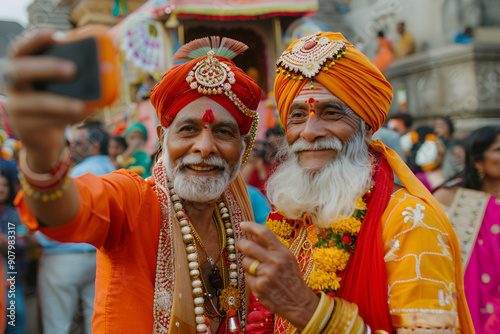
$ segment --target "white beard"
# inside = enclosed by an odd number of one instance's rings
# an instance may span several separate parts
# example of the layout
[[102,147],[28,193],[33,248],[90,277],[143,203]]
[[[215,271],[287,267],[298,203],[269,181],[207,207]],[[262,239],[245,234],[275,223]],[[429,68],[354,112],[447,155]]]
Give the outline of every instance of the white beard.
[[[165,164],[167,176],[170,181],[174,183],[174,188],[177,194],[181,199],[192,202],[200,203],[209,202],[218,199],[229,185],[236,179],[243,156],[243,151],[240,157],[239,163],[236,164],[233,170],[230,170],[227,161],[219,157],[211,157],[204,159],[194,153],[183,157],[174,162],[171,160],[167,150],[166,141],[168,134],[168,130],[165,134],[163,157]],[[203,163],[218,167],[222,170],[218,176],[193,176],[186,173],[186,165]]]
[[[305,215],[311,216],[313,223],[320,228],[325,228],[350,216],[354,213],[356,201],[368,190],[371,184],[371,175],[372,171],[370,156],[364,138],[363,131],[359,131],[343,143],[337,138],[323,140],[313,143],[309,143],[302,139],[297,140],[291,147],[285,146],[287,157],[285,161],[269,179],[266,188],[269,200],[273,204],[290,219],[301,219]],[[297,151],[312,149],[335,148],[339,153],[337,157],[326,165],[319,171],[315,173],[304,170],[299,164]]]

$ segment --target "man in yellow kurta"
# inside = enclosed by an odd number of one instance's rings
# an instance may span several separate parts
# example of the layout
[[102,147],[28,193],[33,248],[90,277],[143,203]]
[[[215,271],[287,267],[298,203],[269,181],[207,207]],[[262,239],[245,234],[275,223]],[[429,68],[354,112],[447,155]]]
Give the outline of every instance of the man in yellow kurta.
[[[287,142],[284,146],[284,161],[267,183],[268,196],[275,209],[270,215],[265,228],[248,223],[241,227],[255,240],[239,241],[238,248],[247,256],[242,265],[248,273],[247,281],[255,296],[248,319],[247,333],[293,333],[296,328],[302,333],[366,333],[371,330],[380,333],[474,333],[464,295],[460,251],[456,237],[443,209],[394,152],[378,141],[371,141],[371,136],[384,122],[392,97],[392,88],[374,64],[338,33],[317,33],[295,41],[278,59],[275,92],[281,119],[287,133]],[[403,183],[403,187],[393,184],[393,171]]]
[[406,31],[404,22],[399,22],[397,26],[397,30],[400,35],[401,36],[396,48],[396,56],[401,58],[415,53],[416,52],[416,48],[414,39],[413,35]]

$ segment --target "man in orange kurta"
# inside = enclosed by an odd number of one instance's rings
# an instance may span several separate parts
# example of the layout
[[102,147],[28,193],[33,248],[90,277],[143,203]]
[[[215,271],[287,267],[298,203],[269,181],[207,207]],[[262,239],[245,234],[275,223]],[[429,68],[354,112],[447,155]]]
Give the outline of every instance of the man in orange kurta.
[[[365,333],[370,329],[379,333],[474,333],[464,294],[460,250],[455,234],[442,208],[394,152],[378,141],[371,141],[371,136],[384,122],[392,97],[392,88],[375,65],[340,34],[322,32],[307,36],[292,43],[277,61],[277,75],[274,88],[281,119],[287,133],[287,141],[284,145],[285,160],[268,182],[267,189],[270,201],[274,206],[266,224],[276,237],[263,227],[252,225],[245,228],[251,239],[239,242],[239,249],[247,255],[243,263],[250,288],[258,298],[249,317],[248,333],[293,333],[296,328],[303,333]],[[290,318],[277,304],[302,311]],[[401,181],[404,187],[393,184],[393,171]]]
[[[152,91],[151,98],[161,124],[157,130],[164,152],[152,171],[154,176],[145,180],[129,170],[121,170],[100,177],[88,174],[72,180],[65,175],[69,172],[69,158],[64,148],[64,129],[67,124],[84,118],[88,113],[79,101],[43,92],[37,93],[25,88],[35,81],[52,79],[59,74],[59,80],[72,78],[76,69],[69,63],[57,58],[28,56],[34,50],[62,41],[65,37],[50,31],[41,31],[17,43],[10,60],[11,71],[17,74],[11,78],[9,90],[12,101],[9,111],[12,127],[24,144],[21,165],[23,188],[16,200],[24,222],[32,229],[38,229],[46,235],[61,242],[84,242],[92,244],[98,249],[95,305],[92,326],[92,333],[215,333],[238,323],[245,325],[247,307],[244,273],[241,269],[242,255],[235,252],[234,242],[245,237],[238,224],[243,220],[254,220],[245,185],[238,173],[240,164],[248,157],[255,135],[258,117],[255,111],[260,100],[260,87],[227,57],[236,55],[247,48],[244,44],[230,39],[208,38],[189,43],[179,50],[177,57],[191,59],[191,51],[198,55],[191,61],[171,68]],[[194,52],[202,47],[202,54]]]

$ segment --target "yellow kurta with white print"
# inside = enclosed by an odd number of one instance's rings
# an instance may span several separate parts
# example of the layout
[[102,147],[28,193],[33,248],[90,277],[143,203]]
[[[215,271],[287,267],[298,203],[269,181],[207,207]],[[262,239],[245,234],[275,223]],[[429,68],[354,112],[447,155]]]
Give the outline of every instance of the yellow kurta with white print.
[[456,333],[460,326],[457,306],[455,258],[461,254],[452,254],[446,224],[439,217],[433,208],[420,199],[411,195],[407,190],[401,189],[393,194],[389,204],[382,217],[382,235],[388,279],[388,300],[392,326],[399,333]]

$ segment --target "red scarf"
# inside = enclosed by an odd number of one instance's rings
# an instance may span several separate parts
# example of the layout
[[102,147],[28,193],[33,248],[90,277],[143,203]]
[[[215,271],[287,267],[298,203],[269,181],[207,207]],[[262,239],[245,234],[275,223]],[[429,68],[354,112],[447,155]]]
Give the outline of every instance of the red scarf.
[[385,157],[381,154],[372,152],[377,155],[378,161],[374,177],[375,185],[370,199],[367,204],[367,211],[356,242],[356,248],[347,265],[344,277],[338,296],[350,302],[357,304],[359,309],[359,314],[365,322],[373,330],[381,329],[391,333],[392,329],[388,305],[388,290],[387,275],[383,251],[381,217],[388,204],[393,189],[394,175]]

